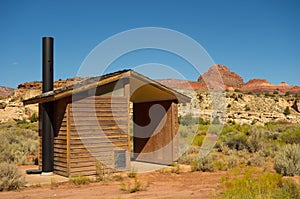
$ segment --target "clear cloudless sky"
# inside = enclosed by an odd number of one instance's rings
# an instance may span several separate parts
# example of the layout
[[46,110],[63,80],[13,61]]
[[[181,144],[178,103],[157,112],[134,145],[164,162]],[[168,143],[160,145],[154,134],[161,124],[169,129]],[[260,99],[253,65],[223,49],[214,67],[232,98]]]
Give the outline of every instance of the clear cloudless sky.
[[[113,35],[129,29],[145,27],[161,27],[175,30],[189,36],[202,45],[216,63],[228,66],[232,71],[236,72],[243,77],[245,81],[254,78],[264,78],[275,84],[285,81],[291,85],[300,85],[300,0],[244,0],[189,0],[185,1],[169,0],[53,0],[29,0],[25,1],[15,0],[0,0],[0,85],[16,88],[18,84],[28,81],[41,80],[41,37],[46,36],[55,36],[55,79],[63,79],[75,76],[81,64],[89,53],[101,42]],[[136,59],[141,58],[139,64],[159,61],[160,60],[143,59],[138,54]],[[187,78],[195,81],[198,75],[191,73]],[[123,68],[121,61],[119,69]],[[124,62],[127,66],[131,62]]]

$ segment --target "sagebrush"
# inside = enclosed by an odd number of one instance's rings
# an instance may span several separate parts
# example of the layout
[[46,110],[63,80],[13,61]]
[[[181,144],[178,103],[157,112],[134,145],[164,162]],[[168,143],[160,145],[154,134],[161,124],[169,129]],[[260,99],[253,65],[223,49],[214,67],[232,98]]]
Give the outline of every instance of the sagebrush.
[[0,191],[5,191],[14,190],[22,188],[25,184],[25,178],[18,169],[16,165],[5,162],[1,162],[3,163],[0,163]]
[[274,168],[276,171],[277,172],[283,175],[288,176],[300,175],[300,145],[298,144],[288,144],[281,149],[276,156],[274,162]]

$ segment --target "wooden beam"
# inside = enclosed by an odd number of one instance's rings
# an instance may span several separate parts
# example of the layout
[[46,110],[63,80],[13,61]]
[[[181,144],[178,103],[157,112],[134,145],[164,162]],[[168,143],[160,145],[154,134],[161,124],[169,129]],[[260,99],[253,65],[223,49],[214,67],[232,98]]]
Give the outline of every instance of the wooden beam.
[[70,176],[70,104],[68,104],[66,108],[66,114],[67,122],[66,120],[67,126],[67,136],[66,134],[67,140],[67,176]]

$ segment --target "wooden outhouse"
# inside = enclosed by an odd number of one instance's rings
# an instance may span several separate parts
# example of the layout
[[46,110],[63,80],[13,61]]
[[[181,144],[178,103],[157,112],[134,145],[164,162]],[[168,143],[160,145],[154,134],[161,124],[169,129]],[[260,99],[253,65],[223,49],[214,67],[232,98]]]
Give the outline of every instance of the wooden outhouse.
[[[178,159],[178,144],[177,140],[178,122],[178,103],[185,103],[190,101],[190,98],[171,89],[132,70],[124,70],[98,77],[90,78],[72,86],[57,90],[48,92],[30,99],[24,101],[25,105],[30,104],[39,103],[39,108],[45,103],[53,102],[53,116],[52,120],[54,135],[54,172],[58,174],[66,177],[83,175],[87,176],[96,175],[96,166],[99,162],[109,168],[120,170],[129,170],[131,160],[163,164],[169,164]],[[39,160],[41,160],[41,150],[42,146],[41,135],[39,145]],[[39,118],[39,127],[41,127],[41,116]],[[39,161],[40,168],[43,161]],[[39,136],[41,133],[41,128],[39,128]]]

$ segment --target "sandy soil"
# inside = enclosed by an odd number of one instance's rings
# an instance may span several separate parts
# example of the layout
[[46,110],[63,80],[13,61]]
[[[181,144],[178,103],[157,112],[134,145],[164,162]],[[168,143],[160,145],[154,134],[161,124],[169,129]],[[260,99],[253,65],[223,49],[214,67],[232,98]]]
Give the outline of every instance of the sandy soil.
[[[49,185],[45,185],[35,188],[28,188],[20,191],[0,192],[0,198],[70,198],[74,199],[79,198],[150,198],[205,198],[210,198],[213,193],[214,195],[220,184],[221,176],[225,175],[225,172],[204,173],[202,172],[191,172],[178,174],[172,173],[168,173],[152,172],[154,173],[138,174],[138,178],[145,190],[134,193],[129,193],[122,190],[121,181],[115,181],[94,183],[77,187],[68,183],[63,183],[56,187],[52,187]],[[122,180],[122,182],[127,185],[130,183],[134,185],[134,180],[127,177]]]

